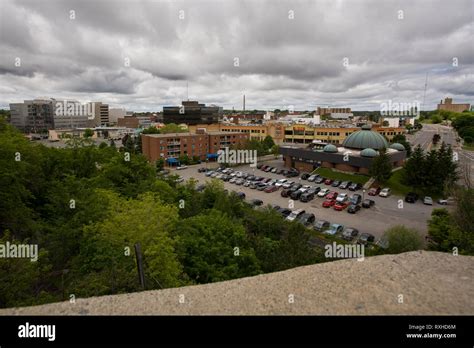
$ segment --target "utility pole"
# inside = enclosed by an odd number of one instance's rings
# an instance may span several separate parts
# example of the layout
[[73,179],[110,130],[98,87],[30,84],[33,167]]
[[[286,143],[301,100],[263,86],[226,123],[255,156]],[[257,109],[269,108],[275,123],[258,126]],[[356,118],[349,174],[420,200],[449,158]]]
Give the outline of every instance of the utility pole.
[[140,243],[136,243],[134,246],[135,250],[137,265],[137,267],[139,278],[140,283],[143,290],[145,289],[145,280],[143,266],[143,261],[142,256]]
[[428,72],[426,74],[424,89],[424,94],[423,99],[422,110],[425,111],[424,105],[425,105],[426,92],[427,88]]

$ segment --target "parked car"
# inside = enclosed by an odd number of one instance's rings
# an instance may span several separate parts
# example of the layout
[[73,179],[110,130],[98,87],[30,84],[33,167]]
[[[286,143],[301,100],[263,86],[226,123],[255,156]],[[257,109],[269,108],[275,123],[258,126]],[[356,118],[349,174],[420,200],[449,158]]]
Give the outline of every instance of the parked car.
[[274,185],[271,185],[267,187],[264,190],[264,192],[269,193],[274,192],[278,190],[278,187]]
[[289,196],[291,193],[292,192],[291,189],[283,189],[280,194],[282,196],[280,197],[285,197],[285,198]]
[[307,180],[309,178],[310,174],[306,173],[303,173],[301,177],[302,180]]
[[250,202],[251,205],[254,206],[254,207],[263,205],[263,201],[259,199],[252,199]]
[[336,200],[337,196],[338,196],[338,192],[334,191],[330,192],[330,193],[326,195],[326,199],[331,200]]
[[261,183],[259,184],[258,184],[256,189],[259,191],[262,191],[266,189],[269,185],[268,185],[265,183]]
[[446,198],[444,198],[437,200],[438,204],[442,205],[446,205],[451,204],[454,202],[454,199],[450,197]]
[[203,173],[207,171],[207,168],[202,167],[198,169],[199,174],[200,173]]
[[278,211],[282,216],[286,218],[287,217],[291,214],[291,210],[287,208],[280,208]]
[[318,177],[313,181],[318,184],[324,183],[323,182],[327,179],[321,176]]
[[275,184],[275,186],[280,187],[287,182],[287,179],[279,179]]
[[384,188],[380,191],[379,196],[382,197],[387,197],[391,195],[391,189],[389,188]]
[[292,190],[296,190],[300,189],[303,185],[299,184],[300,183],[296,183],[292,185],[291,188]]
[[310,182],[314,182],[316,180],[317,176],[318,175],[310,175],[307,180]]
[[342,233],[342,238],[348,241],[352,241],[353,240],[357,237],[359,233],[358,229],[353,228],[349,227],[350,228],[346,228]]
[[277,169],[276,174],[282,174],[284,170],[282,169]]
[[300,217],[301,215],[305,213],[305,210],[301,209],[296,210],[292,211],[290,215],[286,218],[286,220],[291,221],[293,221]]
[[256,168],[259,169],[261,169],[263,165],[264,164],[259,163],[261,164],[257,164]]
[[349,199],[351,203],[356,205],[360,204],[360,203],[362,200],[362,196],[359,194],[354,194],[349,198],[351,199]]
[[348,189],[351,191],[356,191],[362,188],[362,185],[358,183],[351,183],[353,184],[349,185]]
[[274,167],[269,166],[267,167],[266,167],[264,171],[266,172],[270,172],[273,168]]
[[241,185],[246,181],[242,178],[241,178],[235,181],[236,186],[237,185]]
[[369,189],[368,194],[370,196],[377,196],[380,192],[380,187],[374,187]]
[[304,213],[299,217],[297,221],[301,223],[305,226],[308,226],[313,224],[315,220],[315,215],[312,213]]
[[327,185],[331,185],[333,182],[333,180],[331,179],[325,179],[324,184]]
[[339,180],[334,180],[332,184],[330,185],[333,187],[338,187],[341,183],[341,181]]
[[238,192],[236,193],[239,198],[244,199],[246,198],[246,194],[243,192]]
[[341,211],[348,207],[349,206],[349,202],[345,201],[341,202],[336,202],[336,203],[333,207],[333,209],[337,211]]
[[352,204],[350,205],[349,205],[348,209],[348,213],[354,214],[358,212],[361,208],[361,206],[357,204]]
[[206,177],[209,177],[215,172],[211,170],[212,171],[207,171],[205,174]]
[[360,244],[367,245],[374,242],[375,238],[372,234],[368,233],[362,233],[359,238],[357,243]]
[[311,190],[308,191],[304,193],[300,196],[300,201],[303,202],[308,202],[314,199],[314,194]]
[[329,228],[330,226],[330,222],[325,220],[319,220],[317,221],[316,221],[313,227],[314,230],[321,232]]
[[334,206],[336,203],[337,202],[333,199],[326,199],[322,204],[322,205],[324,208],[328,208]]
[[249,186],[250,189],[256,189],[258,186],[258,182],[252,182]]
[[317,195],[319,197],[325,197],[328,193],[329,195],[330,190],[326,188],[324,188],[320,190]]
[[246,180],[243,184],[244,187],[249,187],[252,182],[248,180]]
[[344,202],[348,200],[348,194],[346,193],[339,193],[336,198],[336,202]]
[[271,171],[271,173],[276,173],[277,172],[277,168],[273,168]]
[[287,189],[291,187],[294,183],[294,181],[286,181],[283,185],[282,183],[282,188]]
[[368,208],[372,207],[375,203],[375,201],[370,199],[365,199],[362,203],[362,207],[364,208]]
[[277,211],[282,208],[278,205],[276,204],[271,204],[271,208],[276,211]]
[[352,183],[349,181],[343,181],[339,186],[339,188],[343,189],[347,189]]
[[232,178],[230,175],[224,175],[222,179],[227,182]]
[[175,181],[176,183],[180,183],[184,181],[184,178],[182,176],[178,176],[178,177]]
[[426,205],[433,205],[433,201],[431,197],[427,196],[425,196],[423,202]]
[[344,225],[333,223],[330,227],[323,232],[323,233],[331,235],[335,235],[339,233],[343,233],[342,232],[344,228]]
[[405,201],[409,203],[415,203],[418,199],[418,194],[417,194],[413,192],[409,192],[405,197]]
[[176,170],[183,170],[189,168],[185,165],[180,165],[182,166],[178,166],[177,165]]
[[291,192],[290,197],[294,200],[298,200],[303,193],[304,192],[300,190],[296,190],[296,191]]

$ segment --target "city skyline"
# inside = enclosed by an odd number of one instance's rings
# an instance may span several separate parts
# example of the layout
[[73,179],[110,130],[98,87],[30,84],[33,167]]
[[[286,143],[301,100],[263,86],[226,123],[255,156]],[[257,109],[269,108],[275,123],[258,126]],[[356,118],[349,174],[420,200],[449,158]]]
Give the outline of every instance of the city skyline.
[[388,1],[374,6],[374,1],[348,2],[309,1],[293,2],[244,1],[146,2],[123,1],[118,8],[106,1],[99,4],[89,1],[49,1],[45,4],[27,0],[14,2],[6,0],[1,3],[1,48],[3,53],[0,63],[0,108],[8,108],[8,104],[43,96],[78,100],[82,102],[102,100],[112,106],[137,111],[161,111],[163,106],[176,105],[187,99],[238,110],[242,109],[242,96],[246,94],[246,109],[277,109],[314,110],[319,106],[350,107],[354,110],[380,110],[382,102],[423,102],[427,73],[428,80],[424,110],[434,110],[441,99],[452,97],[456,103],[472,103],[474,92],[474,56],[470,41],[473,25],[470,1],[457,0],[455,7],[441,1],[429,1],[417,3]]

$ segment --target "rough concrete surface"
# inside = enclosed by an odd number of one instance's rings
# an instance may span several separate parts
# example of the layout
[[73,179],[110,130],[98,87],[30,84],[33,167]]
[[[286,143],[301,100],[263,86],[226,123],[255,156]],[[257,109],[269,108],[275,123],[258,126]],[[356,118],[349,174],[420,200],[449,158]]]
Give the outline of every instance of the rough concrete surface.
[[[352,260],[343,260],[301,267],[285,271],[217,283],[169,289],[81,299],[77,299],[75,304],[65,302],[29,307],[5,309],[0,310],[0,315],[277,315],[381,315],[385,314],[398,315],[410,314],[415,315],[474,315],[474,256],[456,256],[446,253],[422,251],[395,255],[386,255],[367,258],[363,261]],[[404,302],[399,304],[401,294]]]

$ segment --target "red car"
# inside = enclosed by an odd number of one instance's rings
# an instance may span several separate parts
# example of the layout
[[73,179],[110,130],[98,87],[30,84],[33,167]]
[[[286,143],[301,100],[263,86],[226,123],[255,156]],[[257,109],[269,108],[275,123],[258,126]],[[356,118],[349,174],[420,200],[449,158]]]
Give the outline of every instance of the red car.
[[330,192],[327,196],[326,194],[326,199],[329,200],[335,200],[337,198],[338,194],[338,192],[332,191],[334,192]]
[[368,192],[368,195],[372,196],[376,196],[380,193],[381,189],[382,188],[378,187],[376,188],[370,188]]
[[274,192],[278,190],[278,187],[273,185],[270,186],[264,189],[264,192],[269,193]]
[[322,205],[323,207],[328,208],[335,205],[336,201],[334,200],[327,200],[323,202]]
[[339,202],[337,203],[333,206],[334,210],[340,211],[344,210],[348,205],[349,207],[349,202],[345,201],[347,202]]
[[326,179],[324,183],[326,184],[324,185],[330,185],[334,182],[333,181],[332,179]]

